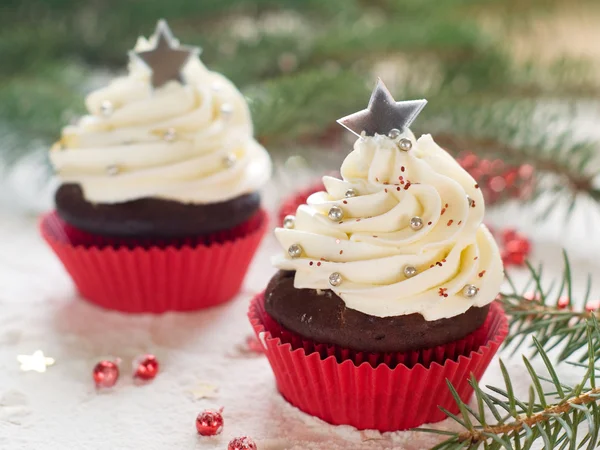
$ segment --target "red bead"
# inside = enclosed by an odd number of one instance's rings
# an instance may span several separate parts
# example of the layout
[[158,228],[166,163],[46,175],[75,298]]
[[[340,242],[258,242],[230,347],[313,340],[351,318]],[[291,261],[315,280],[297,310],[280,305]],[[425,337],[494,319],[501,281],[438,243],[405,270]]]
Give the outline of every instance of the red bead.
[[155,378],[159,370],[159,364],[155,356],[151,354],[146,354],[139,357],[134,360],[133,365],[134,377],[144,380],[151,380]]
[[257,446],[255,442],[251,438],[247,437],[238,437],[240,438],[235,438],[229,442],[228,450],[257,450]]
[[585,307],[586,311],[591,312],[600,309],[600,301],[596,300],[595,301],[591,301],[587,303]]
[[93,369],[93,376],[95,384],[99,388],[107,388],[111,387],[115,385],[119,377],[119,369],[117,365],[113,362],[104,360],[99,362]]
[[205,410],[197,416],[196,421],[196,428],[198,433],[203,436],[213,436],[221,433],[223,428],[223,423],[224,423],[222,415],[220,411],[209,410]]
[[557,304],[557,308],[560,309],[565,309],[569,307],[570,305],[570,301],[568,296],[562,296],[558,299]]

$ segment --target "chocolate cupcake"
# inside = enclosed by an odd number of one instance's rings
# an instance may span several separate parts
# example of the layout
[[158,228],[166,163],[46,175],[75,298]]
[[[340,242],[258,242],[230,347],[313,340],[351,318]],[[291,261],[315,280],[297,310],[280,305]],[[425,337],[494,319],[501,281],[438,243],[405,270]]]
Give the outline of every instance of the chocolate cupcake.
[[151,39],[140,38],[131,54],[128,74],[93,92],[85,99],[89,114],[63,130],[61,140],[51,149],[50,158],[61,184],[56,193],[56,211],[44,217],[40,231],[61,260],[84,298],[104,307],[129,312],[162,312],[170,310],[192,310],[216,305],[233,298],[240,288],[246,272],[266,228],[266,213],[261,209],[259,190],[270,177],[271,163],[266,151],[253,137],[252,121],[245,98],[225,76],[208,70],[198,59],[199,49],[179,45],[164,21],[160,21]]
[[259,188],[269,179],[271,166],[266,150],[254,140],[252,121],[246,101],[233,84],[222,75],[208,70],[199,60],[197,48],[181,46],[172,36],[166,22],[160,21],[154,35],[148,40],[140,38],[131,56],[129,74],[90,94],[85,101],[90,114],[63,130],[61,139],[51,150],[50,157],[61,183],[55,195],[57,213],[65,221],[81,230],[99,235],[116,237],[168,239],[204,235],[234,228],[254,217],[260,208]]
[[468,382],[470,373],[479,380],[507,332],[507,321],[499,305],[493,303],[504,277],[498,246],[482,222],[484,214],[483,196],[475,180],[427,134],[417,140],[408,127],[424,106],[426,101],[396,102],[380,80],[367,109],[339,121],[359,138],[341,166],[341,178],[323,177],[325,190],[313,194],[274,232],[283,250],[273,261],[278,270],[265,291],[253,300],[248,315],[273,369],[280,392],[293,405],[328,422],[387,431],[401,430],[445,418],[438,405],[456,413],[456,408],[445,382],[451,380],[459,396],[467,403],[473,389]]
[[489,304],[495,299],[503,278],[502,262],[495,241],[482,222],[484,213],[483,196],[475,180],[427,134],[417,140],[408,128],[392,130],[382,135],[377,132],[387,130],[384,115],[372,125],[359,116],[344,120],[363,134],[341,166],[342,180],[324,176],[325,191],[313,194],[297,211],[293,226],[275,229],[276,237],[286,251],[274,260],[275,266],[288,273],[278,273],[268,286],[265,296],[266,311],[284,327],[315,341],[367,352],[409,351],[438,346],[464,337],[482,325],[486,318]]

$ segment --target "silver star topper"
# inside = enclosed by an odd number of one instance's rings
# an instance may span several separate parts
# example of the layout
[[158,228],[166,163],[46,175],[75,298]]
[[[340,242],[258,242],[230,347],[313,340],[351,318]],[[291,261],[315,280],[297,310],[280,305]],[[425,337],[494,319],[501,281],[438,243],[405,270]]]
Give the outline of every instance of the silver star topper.
[[360,111],[337,120],[338,123],[346,128],[353,133],[359,136],[364,132],[367,136],[372,136],[376,134],[387,135],[393,128],[402,131],[413,122],[427,103],[427,100],[423,100],[404,101],[396,102],[382,80],[378,79],[376,86],[371,95],[367,109]]
[[155,89],[172,80],[183,82],[181,71],[191,57],[200,54],[200,49],[196,47],[181,46],[174,37],[166,21],[163,19],[159,20],[154,34],[155,44],[154,48],[148,51],[132,52],[132,57],[142,60],[152,71],[152,84]]

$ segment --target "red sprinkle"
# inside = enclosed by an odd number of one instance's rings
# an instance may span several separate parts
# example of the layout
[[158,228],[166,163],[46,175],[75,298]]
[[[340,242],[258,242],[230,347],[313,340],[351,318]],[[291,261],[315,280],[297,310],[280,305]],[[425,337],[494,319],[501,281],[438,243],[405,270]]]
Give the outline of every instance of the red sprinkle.
[[434,266],[434,264],[430,265],[430,268],[433,268]]
[[442,267],[442,263],[440,262],[436,262],[436,265],[440,266],[441,267]]
[[373,238],[378,238],[378,236],[377,235],[373,235]]
[[355,220],[357,221],[355,222],[359,222],[362,220],[359,218]]
[[446,211],[446,208],[442,208],[441,213],[442,216]]
[[405,167],[403,166],[401,166],[401,171],[404,172],[405,171]]
[[478,260],[478,256],[477,255],[474,259],[474,260]]
[[445,263],[446,261],[446,259],[443,259],[442,262]]
[[347,201],[345,200],[344,199],[343,204],[347,204]]
[[399,187],[397,187],[397,191],[400,191],[402,189]]
[[447,202],[445,205],[445,208],[449,208],[447,207],[449,206]]
[[339,254],[341,254],[339,255],[343,254],[343,250],[340,250]]
[[477,189],[479,188],[479,185],[477,184],[476,183],[474,187]]
[[310,260],[309,265],[312,266],[313,264],[312,260],[311,262]]
[[478,275],[480,278],[483,277],[486,272],[484,269],[483,271],[481,271]]
[[388,189],[386,189],[388,188],[384,189],[385,193],[388,193]]
[[451,226],[453,222],[452,218],[451,220],[448,221],[447,226]]
[[406,190],[411,186],[411,182],[409,181],[407,181],[406,186],[405,184],[404,190]]
[[433,223],[430,221],[429,220],[428,225],[431,225]]
[[317,266],[321,266],[321,262],[317,262]]
[[442,297],[448,297],[447,290],[447,288],[439,288],[438,294]]

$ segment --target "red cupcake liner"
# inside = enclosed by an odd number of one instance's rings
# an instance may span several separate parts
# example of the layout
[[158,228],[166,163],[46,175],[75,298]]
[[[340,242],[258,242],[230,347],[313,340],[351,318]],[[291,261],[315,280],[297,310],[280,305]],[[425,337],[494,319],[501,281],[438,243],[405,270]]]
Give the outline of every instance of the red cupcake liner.
[[263,344],[280,392],[287,401],[301,410],[334,425],[351,425],[359,429],[375,429],[382,432],[404,430],[424,424],[437,422],[446,418],[440,406],[456,414],[459,410],[445,381],[450,380],[463,401],[468,402],[474,391],[468,381],[472,373],[479,381],[508,332],[508,321],[500,305],[493,302],[484,325],[466,338],[432,349],[406,354],[371,354],[351,351],[334,346],[315,343],[284,329],[267,314],[264,308],[264,292],[252,299],[248,315],[257,336]]
[[248,268],[267,227],[267,214],[261,210],[250,220],[234,229],[205,237],[165,241],[106,238],[85,232],[67,224],[53,211],[42,217],[40,224],[40,232],[61,261],[83,298],[104,308],[131,313],[162,313],[168,311],[190,311],[214,306],[232,299],[239,291]]
[[278,214],[279,222],[281,224],[286,215],[294,215],[299,205],[305,204],[309,196],[316,192],[323,191],[324,187],[323,183],[319,181],[306,188],[295,193],[281,203]]

